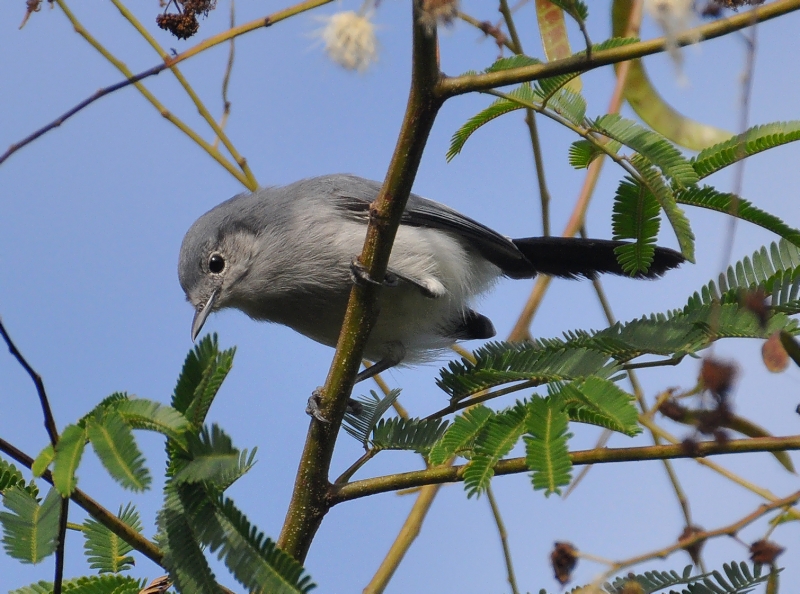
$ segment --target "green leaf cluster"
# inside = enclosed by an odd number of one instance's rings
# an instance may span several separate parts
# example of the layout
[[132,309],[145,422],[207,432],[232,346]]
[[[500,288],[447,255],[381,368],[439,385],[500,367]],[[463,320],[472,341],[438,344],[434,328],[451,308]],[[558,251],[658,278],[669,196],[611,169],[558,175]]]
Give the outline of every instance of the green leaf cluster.
[[[133,550],[130,545],[99,522],[91,518],[87,518],[83,523],[84,549],[91,568],[96,570],[100,573],[118,573],[130,569],[135,563],[134,558],[128,554]],[[123,510],[121,507],[117,517],[124,523],[141,534],[142,528],[139,513],[132,504],[128,504]]]
[[[73,579],[67,579],[62,582],[62,593],[67,594],[139,594],[145,586],[145,581],[126,576],[116,575],[103,575],[99,576],[83,577]],[[9,594],[51,594],[54,586],[51,582],[41,581],[35,584],[11,591]]]
[[456,418],[438,442],[430,450],[428,460],[431,465],[441,464],[453,457],[460,456],[468,460],[463,477],[468,496],[478,495],[485,490],[494,474],[496,465],[523,438],[526,450],[526,464],[532,472],[531,477],[534,489],[543,489],[547,495],[560,492],[560,488],[570,483],[572,465],[566,443],[569,439],[568,422],[573,421],[596,425],[629,435],[635,435],[639,432],[637,411],[633,403],[633,396],[624,392],[610,380],[595,376],[569,383],[552,383],[548,397],[535,396],[497,413],[480,404],[470,408]]
[[216,336],[207,336],[188,354],[172,398],[173,409],[183,414],[190,426],[185,434],[185,446],[169,439],[167,450],[169,456],[163,507],[158,516],[159,533],[157,539],[165,555],[164,560],[175,586],[179,591],[193,594],[218,593],[216,579],[206,557],[206,552],[216,553],[239,583],[251,592],[289,593],[308,592],[314,585],[299,563],[278,549],[273,542],[248,521],[224,492],[253,466],[256,451],[238,450],[230,438],[218,425],[204,426],[205,416],[232,366],[234,350],[219,351]]

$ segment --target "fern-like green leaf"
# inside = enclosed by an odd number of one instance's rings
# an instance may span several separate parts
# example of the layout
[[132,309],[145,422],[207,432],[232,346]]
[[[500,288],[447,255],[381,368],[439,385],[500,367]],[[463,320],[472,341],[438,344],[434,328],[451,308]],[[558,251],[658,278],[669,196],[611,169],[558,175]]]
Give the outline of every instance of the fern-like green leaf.
[[698,183],[699,178],[691,164],[674,145],[661,135],[640,125],[634,121],[623,118],[616,114],[609,114],[600,117],[594,123],[594,128],[599,132],[608,137],[618,141],[634,150],[651,163],[660,169],[663,175],[682,188]]
[[[681,590],[680,594],[747,594],[757,585],[766,581],[769,574],[761,575],[761,565],[754,565],[752,573],[747,564],[734,562],[723,566],[726,578],[718,571],[695,575],[691,575],[692,566],[687,566],[681,575],[674,571],[652,571],[637,575],[629,574],[624,577],[618,577],[611,583],[606,583],[604,588],[608,593],[617,594],[622,592],[626,584],[637,583],[645,594],[649,594],[664,591],[668,588],[684,585],[688,587]],[[670,594],[678,594],[675,590],[670,589]]]
[[564,12],[577,21],[582,22],[588,19],[588,6],[583,2],[579,0],[550,0],[551,3],[561,8]]
[[800,121],[791,121],[789,122],[779,122],[755,126],[741,134],[730,139],[701,151],[691,162],[694,169],[702,179],[742,159],[768,149],[792,142],[800,139]]
[[694,242],[695,238],[688,219],[682,209],[677,205],[672,188],[665,184],[663,178],[647,160],[640,155],[634,155],[630,160],[631,164],[635,167],[642,177],[647,187],[653,194],[666,215],[672,227],[678,241],[682,255],[690,262],[694,262]]
[[596,375],[607,377],[614,373],[615,367],[609,365],[609,357],[595,350],[571,349],[540,349],[524,343],[488,343],[473,353],[476,359],[474,363],[465,359],[450,362],[447,369],[441,369],[437,385],[450,395],[452,401],[458,401],[485,389],[508,383],[525,381],[524,386],[540,385],[556,381],[563,381]]
[[624,271],[631,275],[647,271],[652,263],[655,252],[655,242],[660,228],[659,203],[648,189],[630,178],[625,178],[618,187],[613,208],[613,239],[618,240],[634,240],[615,249],[618,260]]
[[195,389],[192,402],[184,413],[189,423],[195,427],[200,427],[203,423],[207,413],[222,383],[232,367],[235,348],[220,352],[215,359],[209,363],[202,375],[201,380]]
[[0,512],[0,522],[3,528],[3,546],[8,555],[24,563],[36,564],[50,555],[55,551],[57,543],[59,518],[61,506],[61,497],[55,488],[51,488],[41,505],[33,495],[18,486],[7,488],[3,496],[3,503],[9,512]]
[[724,304],[739,304],[742,291],[754,291],[760,287],[770,296],[770,309],[791,315],[800,313],[800,249],[784,240],[772,244],[768,249],[764,247],[728,268],[726,273],[720,275],[717,283],[711,281],[690,298],[683,312],[688,313],[700,307],[717,302]]
[[[86,556],[92,569],[97,569],[99,573],[118,573],[130,569],[135,563],[134,558],[128,555],[133,549],[130,545],[103,525],[91,518],[87,518],[83,523],[84,547]],[[142,528],[139,514],[132,504],[128,504],[123,511],[121,507],[117,517],[123,522],[141,534]]]
[[475,440],[473,456],[464,471],[464,484],[468,497],[479,495],[488,487],[494,474],[494,467],[501,458],[507,454],[519,440],[525,428],[527,410],[524,403],[519,403],[513,407],[497,413],[491,417]]
[[620,388],[616,383],[603,378],[591,377],[584,380],[563,385],[559,391],[560,401],[565,412],[571,420],[595,425],[631,436],[638,435],[641,431],[638,422],[638,412],[634,404],[635,397]]
[[[118,575],[104,575],[100,576],[90,576],[64,580],[62,584],[62,593],[67,594],[139,594],[145,586],[145,580],[138,580],[131,577]],[[52,594],[54,585],[50,582],[40,581],[40,582],[9,592],[9,594]]]
[[456,417],[443,436],[433,447],[428,456],[428,460],[431,465],[440,465],[452,457],[458,455],[471,458],[475,440],[484,427],[494,414],[492,410],[482,405],[477,405],[467,410],[462,414]]
[[426,455],[434,444],[441,438],[448,426],[448,422],[441,419],[406,419],[399,417],[394,417],[387,419],[381,419],[373,429],[371,443],[372,447],[381,450],[411,450]]
[[486,68],[484,72],[489,73],[502,71],[515,68],[534,65],[542,63],[541,60],[520,54],[507,57],[502,57],[496,60],[490,67]]
[[549,96],[542,99],[541,102],[549,108],[565,118],[577,127],[583,124],[587,107],[585,98],[579,93],[573,91],[568,88],[561,88],[556,92]]
[[212,501],[214,516],[214,523],[196,516],[194,520],[205,524],[198,532],[211,552],[216,552],[234,576],[249,592],[257,594],[295,594],[308,592],[316,586],[300,564],[289,555],[276,547],[274,543],[255,527],[247,519],[234,505],[230,499],[216,499]]
[[544,490],[546,497],[553,493],[561,495],[560,488],[570,483],[572,465],[569,455],[567,443],[571,435],[568,431],[569,416],[562,410],[562,404],[558,398],[542,398],[535,395],[527,405],[527,414],[525,421],[526,466],[532,471],[531,479],[534,490]]
[[675,201],[682,204],[713,210],[724,213],[754,224],[774,233],[800,247],[800,230],[788,226],[780,219],[755,207],[749,202],[733,194],[721,192],[710,186],[704,186],[680,190],[675,193]]
[[52,462],[55,456],[55,451],[52,444],[48,444],[36,457],[31,467],[31,471],[34,477],[41,477]]
[[131,430],[121,415],[115,411],[108,411],[100,421],[88,420],[86,428],[88,437],[98,457],[111,476],[122,486],[133,491],[143,491],[149,488],[152,479],[148,470],[145,466],[144,458],[136,443]]
[[591,163],[599,156],[609,153],[616,154],[622,146],[619,142],[612,140],[607,141],[604,146],[605,150],[600,149],[596,144],[584,139],[582,139],[572,143],[569,149],[568,157],[570,165],[576,169],[581,169],[588,168]]
[[353,411],[346,412],[343,421],[343,426],[346,432],[362,444],[367,449],[369,437],[373,429],[380,419],[396,400],[400,393],[400,389],[393,389],[382,399],[375,391],[371,391],[371,397],[364,397],[355,400],[359,409],[357,413]]
[[190,426],[188,421],[184,415],[176,409],[157,402],[141,398],[132,398],[118,403],[114,408],[131,428],[155,431],[164,435],[184,447],[186,443],[185,434]]
[[67,425],[56,444],[53,466],[53,480],[55,486],[63,496],[67,497],[71,495],[76,486],[77,480],[75,473],[79,465],[86,443],[86,430],[78,425]]
[[510,99],[500,98],[471,118],[454,133],[446,157],[448,162],[461,152],[465,143],[476,130],[501,115],[523,108],[527,105],[534,104],[540,104],[541,98],[530,84],[525,83],[507,94]]
[[220,594],[214,574],[209,566],[197,537],[190,522],[194,517],[210,523],[214,518],[210,508],[209,498],[203,487],[197,484],[186,484],[178,485],[170,480],[165,487],[165,503],[158,516],[159,534],[158,542],[164,553],[163,561],[176,589],[183,594]]
[[197,345],[187,355],[172,398],[172,407],[185,415],[192,425],[198,428],[202,425],[206,414],[221,383],[230,369],[235,352],[235,348],[220,352],[216,334],[204,336]]
[[38,488],[34,482],[26,483],[22,472],[13,464],[4,460],[0,459],[0,495],[10,488],[14,487],[18,487],[26,491],[35,498],[38,497]]
[[218,492],[222,492],[247,472],[255,464],[256,447],[250,453],[246,450],[240,451],[232,445],[231,438],[220,428],[215,423],[210,430],[205,426],[198,437],[190,440],[188,459],[182,464],[174,475],[174,482],[179,483],[206,483],[212,485]]

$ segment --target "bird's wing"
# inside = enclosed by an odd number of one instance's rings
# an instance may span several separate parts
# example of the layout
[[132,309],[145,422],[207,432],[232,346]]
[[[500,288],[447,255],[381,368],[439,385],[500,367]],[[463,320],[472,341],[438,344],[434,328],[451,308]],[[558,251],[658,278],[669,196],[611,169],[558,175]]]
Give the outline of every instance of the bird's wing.
[[[401,224],[417,227],[437,229],[448,232],[472,247],[485,258],[497,266],[506,274],[513,277],[531,277],[531,265],[510,239],[466,216],[440,203],[411,194],[401,220]],[[332,197],[337,206],[360,220],[367,219],[370,204],[377,195],[381,185],[379,183],[348,176],[345,183],[336,183]]]

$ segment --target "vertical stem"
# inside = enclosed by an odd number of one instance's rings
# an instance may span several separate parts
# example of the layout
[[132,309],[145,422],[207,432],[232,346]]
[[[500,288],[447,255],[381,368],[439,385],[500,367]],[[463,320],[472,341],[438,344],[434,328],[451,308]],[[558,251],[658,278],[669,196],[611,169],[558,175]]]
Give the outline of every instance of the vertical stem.
[[383,592],[411,545],[419,534],[423,522],[442,484],[423,486],[420,490],[416,500],[398,535],[374,576],[364,589],[362,594],[379,594]]
[[[527,108],[525,118],[531,140],[539,190],[542,213],[543,236],[550,236],[550,220],[549,207],[551,198],[547,188],[541,146],[533,109]],[[511,38],[514,53],[520,55],[524,53],[522,45],[507,0],[500,0],[500,10],[504,19]]]
[[487,486],[486,493],[498,530],[502,545],[507,572],[507,578],[513,594],[519,594],[519,590],[516,581],[509,544],[508,543],[507,532],[492,488],[491,484]]
[[[292,497],[277,545],[300,562],[305,559],[313,538],[330,506],[328,496],[330,485],[328,474],[337,436],[369,333],[377,317],[377,302],[380,286],[370,283],[353,285],[336,352],[325,385],[320,392],[319,409],[326,422],[312,418],[298,471]],[[428,32],[419,22],[419,0],[415,0],[413,8],[413,40],[411,88],[404,119],[393,156],[382,188],[370,208],[370,220],[360,263],[370,278],[382,279],[385,275],[392,245],[433,123],[443,100],[437,96],[436,89],[440,76],[438,63],[436,34]]]

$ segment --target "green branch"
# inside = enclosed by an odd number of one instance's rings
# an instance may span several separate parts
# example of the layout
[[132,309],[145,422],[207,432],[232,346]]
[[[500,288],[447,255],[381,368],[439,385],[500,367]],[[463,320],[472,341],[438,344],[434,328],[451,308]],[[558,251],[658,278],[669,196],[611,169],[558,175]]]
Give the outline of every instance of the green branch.
[[[571,452],[570,457],[573,465],[582,465],[633,461],[693,458],[724,454],[800,450],[800,435],[787,437],[770,437],[733,440],[725,443],[709,442],[701,442],[694,445],[691,453],[681,444],[609,449],[604,448]],[[466,465],[440,466],[428,469],[361,480],[338,487],[332,488],[330,499],[333,505],[346,501],[380,493],[429,485],[462,481]],[[517,474],[528,471],[524,456],[500,461],[494,468],[495,475]]]
[[[353,286],[334,358],[319,403],[321,414],[327,422],[312,418],[297,475],[292,498],[277,545],[302,563],[319,526],[330,507],[328,499],[330,463],[341,423],[370,331],[378,315],[377,304],[380,285],[365,283]],[[406,112],[392,159],[382,188],[370,209],[370,220],[360,263],[370,278],[381,279],[385,276],[392,245],[434,120],[442,101],[432,93],[440,77],[437,56],[436,34],[429,35],[419,21],[418,2],[414,2],[413,20],[412,81]]]
[[[69,498],[83,509],[96,520],[145,556],[157,564],[163,567],[163,554],[158,547],[131,527],[126,524],[80,489],[75,489]],[[19,463],[30,469],[35,460],[11,444],[0,438],[0,450]],[[46,470],[41,477],[52,485],[53,479],[50,471]]]
[[[635,59],[665,51],[667,43],[666,37],[630,44],[616,48],[592,52],[591,57],[585,55],[577,55],[562,60],[488,73],[447,78],[443,78],[436,87],[436,94],[443,99],[458,95],[476,91],[483,91],[502,86],[532,81],[563,74],[585,72],[599,67]],[[695,39],[710,40],[789,13],[800,9],[800,0],[780,0],[757,8],[686,31],[679,38],[678,43],[685,46]]]

